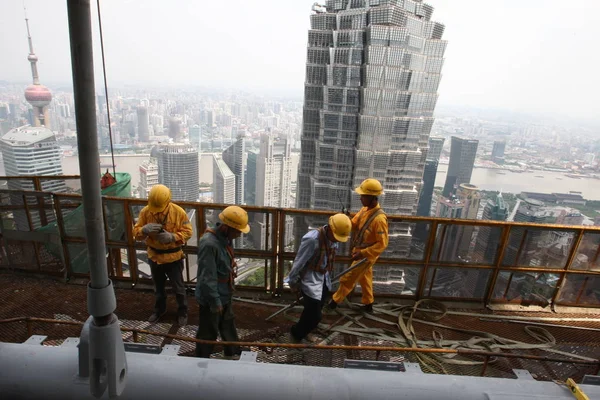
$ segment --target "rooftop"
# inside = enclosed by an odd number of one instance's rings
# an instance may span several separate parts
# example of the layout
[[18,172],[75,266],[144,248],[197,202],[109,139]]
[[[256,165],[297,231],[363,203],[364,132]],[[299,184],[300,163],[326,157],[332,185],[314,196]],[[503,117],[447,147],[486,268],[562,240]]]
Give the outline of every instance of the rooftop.
[[25,126],[17,128],[11,130],[4,135],[1,140],[6,143],[13,146],[17,146],[30,145],[54,137],[54,133],[49,129],[44,126],[38,127]]
[[[320,349],[307,349],[300,352],[285,348],[274,348],[273,343],[288,344],[287,335],[293,319],[299,317],[299,310],[278,316],[268,322],[264,320],[288,302],[273,302],[247,298],[234,301],[234,309],[240,341],[249,342],[250,350],[258,353],[257,362],[330,367],[343,367],[345,359],[397,362],[419,362],[424,372],[443,373],[457,375],[514,378],[513,369],[526,369],[538,380],[566,380],[569,376],[579,381],[585,374],[593,374],[598,370],[596,365],[543,361],[535,359],[497,357],[484,366],[484,357],[472,355],[458,356],[466,365],[453,364],[456,359],[421,354],[386,351],[360,350],[366,346],[394,347],[399,349],[408,345],[397,327],[394,306],[381,307],[373,316],[361,314],[342,308],[340,313],[325,315],[321,326],[312,337],[314,343],[349,347],[342,350]],[[436,334],[443,339],[445,348],[460,342],[465,349],[486,349],[482,346],[471,346],[467,343],[484,334],[532,344],[528,350],[505,348],[495,339],[487,344],[506,354],[538,357],[542,356],[565,360],[600,359],[600,313],[584,316],[589,322],[525,322],[539,318],[551,318],[550,314],[543,312],[492,312],[488,310],[453,309],[454,315],[447,315],[432,325],[428,318],[418,314],[413,325],[421,348],[437,347],[430,340]],[[78,337],[88,315],[86,305],[86,286],[81,283],[65,283],[49,277],[33,277],[4,271],[0,276],[0,296],[4,299],[0,316],[0,341],[18,343],[26,341],[31,335],[47,335],[44,345],[59,346],[67,337]],[[169,296],[169,311],[156,325],[145,322],[153,307],[153,294],[148,289],[117,289],[117,314],[123,327],[130,330],[123,333],[124,341],[160,345],[179,345],[179,356],[193,357],[195,346],[193,342],[197,328],[198,310],[193,297],[189,297],[190,304],[189,325],[182,328],[176,324],[176,306],[173,296]],[[582,318],[582,314],[561,314],[559,318]],[[549,342],[548,350],[534,348]],[[582,329],[573,329],[574,323]],[[533,326],[537,323],[552,325]]]
[[[346,360],[418,363],[424,372],[460,375],[514,378],[513,369],[527,369],[538,380],[561,380],[597,373],[600,355],[600,296],[599,281],[600,228],[593,227],[428,218],[388,215],[390,227],[424,225],[428,240],[412,243],[409,250],[389,248],[373,271],[406,280],[398,291],[376,291],[375,314],[363,314],[348,304],[327,315],[303,351],[289,350],[287,332],[301,310],[297,307],[266,322],[266,318],[294,300],[283,280],[295,255],[294,237],[282,221],[327,218],[331,213],[322,211],[256,207],[247,207],[249,213],[264,215],[265,230],[269,235],[262,248],[255,248],[249,238],[235,252],[248,278],[238,282],[234,308],[240,337],[257,356],[258,362],[300,365],[343,367]],[[45,345],[60,345],[66,338],[79,336],[83,322],[87,319],[85,234],[74,210],[81,208],[81,196],[72,194],[0,190],[1,243],[0,264],[0,342],[23,342],[34,334],[47,336]],[[117,311],[125,341],[158,345],[178,345],[180,356],[192,356],[199,312],[194,300],[196,242],[184,247],[186,253],[184,279],[190,290],[189,326],[177,326],[173,295],[169,297],[169,312],[159,323],[151,324],[146,321],[154,306],[151,282],[146,275],[145,246],[132,240],[130,228],[145,200],[105,196],[109,276],[116,285]],[[464,258],[440,251],[453,237],[453,226],[489,227],[498,231],[493,260],[472,262],[477,254],[470,248]],[[178,203],[188,211],[194,211],[194,231],[203,233],[205,225],[226,205],[186,202]],[[14,214],[41,213],[50,225],[31,231],[20,231]],[[573,238],[549,258],[546,237],[557,232]],[[347,267],[350,258],[341,250],[335,272]],[[32,180],[40,191],[40,177],[17,178]],[[67,180],[79,177],[43,177],[43,179]],[[530,232],[536,246],[522,239]],[[434,351],[452,353],[448,356],[430,353]],[[350,300],[358,300],[359,289]],[[515,257],[513,253],[522,253],[527,257]]]

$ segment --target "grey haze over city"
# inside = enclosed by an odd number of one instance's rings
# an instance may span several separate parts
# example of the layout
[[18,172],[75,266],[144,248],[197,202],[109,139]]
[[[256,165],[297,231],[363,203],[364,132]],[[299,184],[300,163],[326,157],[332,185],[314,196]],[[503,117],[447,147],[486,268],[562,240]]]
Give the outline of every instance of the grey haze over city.
[[[255,92],[302,97],[306,60],[306,32],[309,27],[309,10],[315,0],[211,1],[177,0],[166,2],[162,0],[101,1],[109,86],[136,85],[146,87],[205,87],[249,90]],[[597,121],[600,107],[595,95],[600,91],[600,75],[596,72],[600,61],[600,53],[593,50],[600,33],[597,17],[600,13],[600,3],[593,0],[542,0],[486,2],[474,0],[431,0],[435,8],[434,19],[447,27],[443,38],[449,42],[439,92],[439,106],[466,106],[558,115]],[[64,0],[27,0],[27,5],[42,82],[52,87],[71,84],[71,75],[66,4]],[[4,0],[0,17],[0,55],[0,80],[28,82],[31,76],[25,55],[27,47],[22,0]],[[97,39],[97,19],[92,15]],[[97,87],[101,76],[97,67]],[[96,61],[99,66],[100,57],[97,51]],[[99,39],[94,43],[99,50]]]

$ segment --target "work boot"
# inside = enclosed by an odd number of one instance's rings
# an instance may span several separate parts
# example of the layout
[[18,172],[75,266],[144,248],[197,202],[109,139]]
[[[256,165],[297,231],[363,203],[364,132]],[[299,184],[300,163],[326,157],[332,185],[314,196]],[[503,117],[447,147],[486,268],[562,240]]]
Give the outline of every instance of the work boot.
[[187,324],[188,318],[187,314],[180,314],[178,317],[177,321],[179,326],[182,327],[186,326]]
[[328,305],[328,308],[331,310],[335,310],[337,308],[338,304],[332,299]]
[[152,323],[156,323],[162,316],[166,314],[166,311],[158,312],[155,311],[148,319],[148,322]]
[[369,304],[363,305],[359,309],[363,312],[372,314],[373,312],[373,303]]

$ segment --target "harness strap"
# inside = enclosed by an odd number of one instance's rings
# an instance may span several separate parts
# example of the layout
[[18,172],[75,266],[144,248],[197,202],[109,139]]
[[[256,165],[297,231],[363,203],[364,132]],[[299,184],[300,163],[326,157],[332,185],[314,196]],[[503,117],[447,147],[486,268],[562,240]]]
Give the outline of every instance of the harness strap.
[[[233,292],[234,288],[234,280],[237,276],[237,264],[234,257],[234,249],[230,244],[226,245],[226,250],[231,258],[230,273],[227,278],[219,278],[217,279],[219,283],[229,283],[230,288]],[[217,238],[217,232],[211,228],[207,228],[205,232],[208,232],[212,234]]]
[[179,247],[166,249],[159,249],[151,247],[148,247],[156,253],[159,254],[169,254],[176,253],[182,250],[182,248],[180,245]]
[[[327,241],[327,235],[323,227],[321,227],[316,230],[319,232],[319,251],[309,260],[307,264],[307,268],[302,272],[301,278],[303,278],[307,270],[309,269],[323,274],[325,272],[332,272],[334,265],[335,253],[335,249],[329,248]],[[324,272],[322,268],[321,268],[325,255],[327,258],[327,264]]]
[[385,214],[383,210],[380,208],[371,215],[363,225],[360,230],[358,234],[353,239],[352,244],[352,248],[357,248],[363,244],[364,235],[369,226],[374,220],[376,217],[382,214]]

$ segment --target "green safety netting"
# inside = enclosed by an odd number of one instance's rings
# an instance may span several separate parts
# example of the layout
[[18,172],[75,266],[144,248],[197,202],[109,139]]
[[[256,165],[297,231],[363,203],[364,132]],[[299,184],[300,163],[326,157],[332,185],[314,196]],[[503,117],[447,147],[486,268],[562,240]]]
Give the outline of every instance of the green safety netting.
[[[106,229],[109,240],[124,240],[126,228],[125,225],[125,217],[124,202],[108,201],[104,205],[104,209],[106,217]],[[83,204],[69,212],[63,209],[63,222],[66,235],[75,237],[86,238],[84,220]],[[69,259],[72,271],[76,273],[89,273],[89,268],[88,257],[86,244],[70,243],[68,247]],[[116,173],[116,178],[117,182],[101,191],[103,196],[120,197],[131,197],[131,176],[127,173]],[[63,250],[61,245],[56,243],[46,243],[45,246],[49,253],[60,259],[63,259]],[[59,234],[57,223],[55,222],[37,229],[40,232]]]

